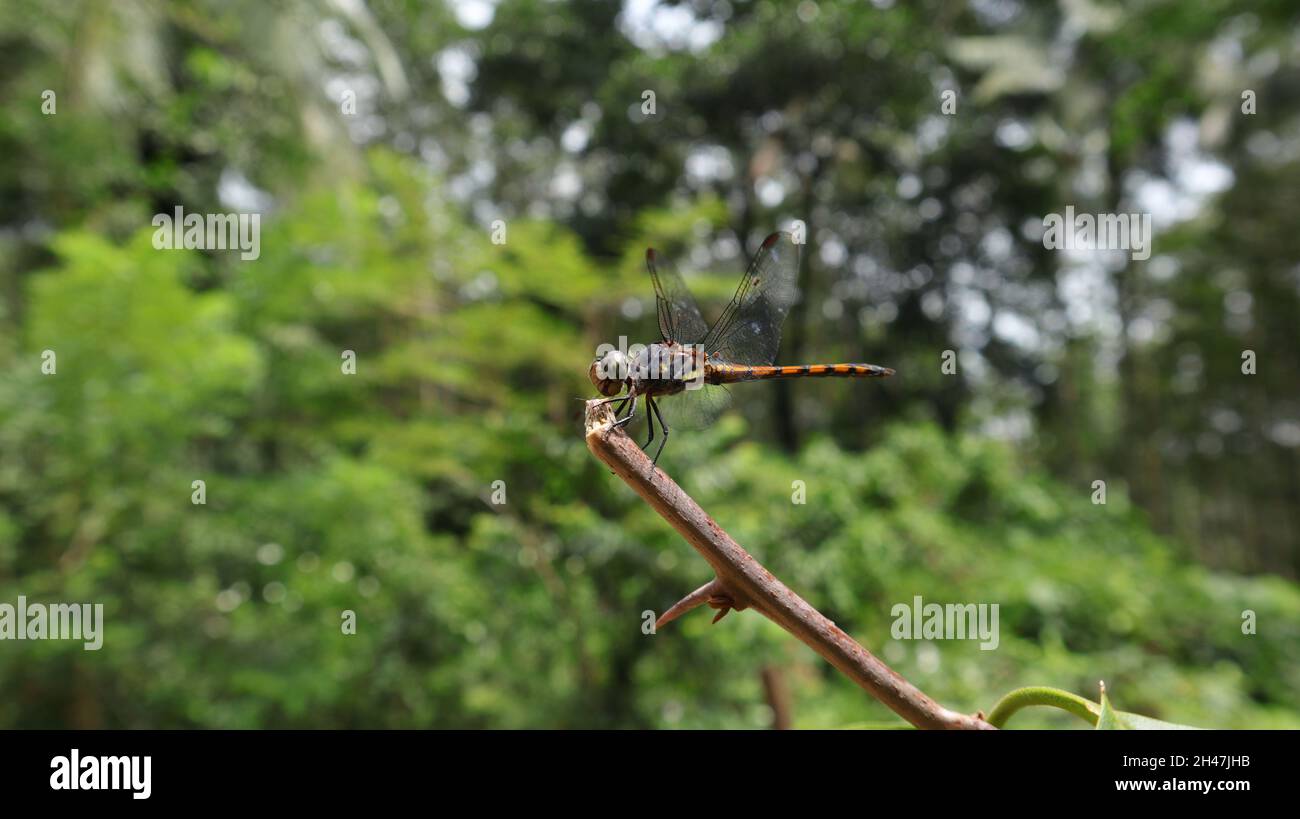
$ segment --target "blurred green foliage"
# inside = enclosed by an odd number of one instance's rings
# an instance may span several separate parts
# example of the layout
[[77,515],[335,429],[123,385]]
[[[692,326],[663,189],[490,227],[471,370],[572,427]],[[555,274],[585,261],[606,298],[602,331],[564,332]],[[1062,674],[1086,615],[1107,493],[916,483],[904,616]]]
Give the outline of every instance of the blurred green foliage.
[[[1174,118],[1210,112],[1215,95],[1171,93],[1229,15],[1144,5],[1126,27],[1096,21],[1068,75],[1044,91],[1012,57],[1033,60],[1062,18],[1027,9],[1005,27],[959,4],[816,4],[820,15],[793,28],[794,4],[695,4],[700,19],[720,19],[724,36],[708,48],[643,48],[610,31],[616,4],[504,2],[487,28],[467,27],[446,5],[380,2],[356,7],[199,2],[4,6],[0,137],[0,600],[103,602],[107,632],[100,652],[61,642],[0,642],[0,727],[765,727],[773,721],[762,673],[784,678],[796,727],[840,727],[895,718],[776,626],[747,611],[713,626],[697,611],[650,637],[641,622],[709,578],[705,565],[661,519],[589,455],[580,435],[586,369],[597,343],[654,332],[640,255],[651,242],[686,259],[717,235],[745,243],[790,213],[896,274],[891,289],[854,289],[843,266],[809,253],[804,306],[792,316],[783,361],[863,359],[899,368],[899,379],[875,384],[744,385],[744,406],[707,432],[676,433],[661,464],[747,549],[821,611],[946,706],[974,713],[1020,685],[1051,685],[1090,696],[1101,678],[1122,710],[1205,727],[1300,727],[1300,631],[1294,451],[1264,434],[1293,404],[1295,296],[1282,278],[1296,260],[1294,231],[1268,206],[1293,198],[1297,164],[1251,154],[1234,134],[1222,156],[1252,189],[1231,189],[1211,215],[1171,232],[1167,249],[1192,273],[1229,259],[1238,277],[1140,278],[1114,271],[1126,322],[1163,303],[1176,317],[1156,344],[1123,347],[1120,382],[1097,374],[1121,340],[1080,332],[1031,352],[994,337],[976,352],[990,379],[938,377],[938,352],[971,343],[954,311],[921,308],[965,254],[1017,286],[985,294],[1000,309],[1055,280],[1042,248],[1013,235],[1014,259],[979,257],[981,241],[1061,202],[1054,178],[1025,168],[1076,168],[1086,131],[1110,136],[1093,161],[1121,176],[1152,162]],[[270,195],[257,262],[220,252],[154,250],[149,219],[157,211],[226,211],[234,171]],[[913,600],[1000,604],[1000,645],[890,640],[891,608]],[[947,143],[923,158],[916,135],[933,115],[935,72],[971,89]],[[1008,151],[995,137],[1008,118],[1078,129],[1079,140]],[[703,141],[728,151],[738,179],[698,185],[683,166]],[[800,202],[768,206],[752,194],[765,162],[798,181]],[[325,76],[377,88],[358,120],[341,117]],[[1263,3],[1242,41],[1263,53],[1291,11]],[[1243,335],[1224,328],[1226,293],[1256,292],[1257,322]],[[594,207],[551,194],[543,176],[563,165],[582,176]],[[917,173],[944,215],[922,224],[897,179]],[[1244,343],[1271,357],[1258,382],[1226,385]],[[1219,449],[1195,445],[1210,419],[1230,407],[1244,420]],[[672,115],[643,127],[624,113],[648,86]],[[474,55],[466,99],[447,91],[448,52]],[[1035,435],[1009,443],[987,433],[1014,411],[1032,416]],[[590,120],[589,146],[576,152],[557,147],[574,120]],[[1024,712],[1014,725],[1083,727],[1066,714]],[[723,300],[731,276],[696,276],[706,302]],[[1283,98],[1297,87],[1293,59],[1266,78]],[[1225,547],[1215,538],[1244,516],[1258,522]],[[1179,382],[1193,353],[1213,378]],[[1259,210],[1244,237],[1222,215]],[[785,118],[777,134],[755,125],[767,109]],[[44,88],[59,89],[58,114],[40,112]],[[1107,504],[1090,502],[1095,476],[1109,480]],[[488,221],[505,218],[509,241],[494,245]],[[1294,136],[1294,123],[1274,111],[1269,126]],[[356,612],[357,634],[341,633],[342,611]],[[938,248],[942,235],[960,236],[961,254]],[[41,373],[44,350],[57,353],[57,374]],[[194,480],[206,482],[206,505],[191,504]],[[1245,610],[1257,614],[1258,634],[1242,635]],[[806,483],[807,504],[791,503],[793,481]],[[821,306],[848,292],[837,320]],[[492,503],[493,482],[505,480],[506,504]]]

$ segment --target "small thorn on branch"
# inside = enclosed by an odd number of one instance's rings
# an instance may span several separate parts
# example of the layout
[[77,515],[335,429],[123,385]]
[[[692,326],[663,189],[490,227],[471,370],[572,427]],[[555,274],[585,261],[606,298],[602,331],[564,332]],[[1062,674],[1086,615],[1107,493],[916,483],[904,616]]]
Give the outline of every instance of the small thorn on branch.
[[687,612],[708,602],[710,598],[721,590],[721,583],[715,577],[714,579],[685,596],[661,615],[656,621],[655,625],[657,629],[676,619]]
[[691,610],[705,604],[719,611],[711,622],[716,623],[731,610],[742,611],[751,605],[729,591],[717,577],[687,595],[667,610],[655,623],[656,629],[676,619]]

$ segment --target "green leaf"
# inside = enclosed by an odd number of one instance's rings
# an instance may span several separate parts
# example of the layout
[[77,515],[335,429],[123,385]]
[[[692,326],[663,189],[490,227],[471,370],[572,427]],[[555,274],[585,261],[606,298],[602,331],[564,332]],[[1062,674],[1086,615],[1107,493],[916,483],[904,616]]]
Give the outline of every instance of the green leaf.
[[1101,683],[1100,712],[1096,725],[1096,730],[1128,730],[1130,726],[1120,717],[1118,712],[1113,709],[1106,694],[1104,683]]
[[1096,730],[1201,730],[1195,727],[1162,721],[1136,714],[1115,710],[1108,699],[1104,684],[1101,685],[1101,711],[1096,726]]
[[1197,727],[1166,722],[1135,714],[1114,709],[1102,688],[1101,704],[1094,703],[1069,692],[1053,688],[1037,686],[1018,689],[1004,696],[989,713],[988,722],[1001,729],[1013,714],[1027,706],[1046,706],[1058,708],[1074,714],[1094,725],[1097,729],[1112,730],[1201,730]]
[[1128,712],[1116,711],[1116,716],[1124,723],[1124,727],[1135,730],[1204,730],[1199,727],[1173,723],[1159,720]]

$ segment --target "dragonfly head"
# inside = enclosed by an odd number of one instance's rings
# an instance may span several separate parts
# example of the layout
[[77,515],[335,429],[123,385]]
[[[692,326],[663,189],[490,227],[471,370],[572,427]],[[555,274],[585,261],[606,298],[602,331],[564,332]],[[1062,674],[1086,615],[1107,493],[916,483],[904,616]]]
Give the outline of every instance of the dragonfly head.
[[589,370],[589,378],[602,395],[608,397],[616,396],[622,391],[625,380],[629,371],[629,362],[626,354],[618,350],[612,350],[594,361]]

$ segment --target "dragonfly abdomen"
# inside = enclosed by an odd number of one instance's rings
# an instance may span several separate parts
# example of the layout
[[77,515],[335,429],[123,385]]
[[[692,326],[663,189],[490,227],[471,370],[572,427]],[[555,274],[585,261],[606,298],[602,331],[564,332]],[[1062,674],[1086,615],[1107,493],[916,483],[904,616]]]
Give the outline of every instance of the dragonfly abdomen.
[[842,363],[841,364],[819,365],[758,366],[726,364],[709,364],[706,379],[709,383],[721,384],[760,380],[808,377],[833,377],[846,378],[869,377],[886,377],[895,374],[893,369],[870,364]]

